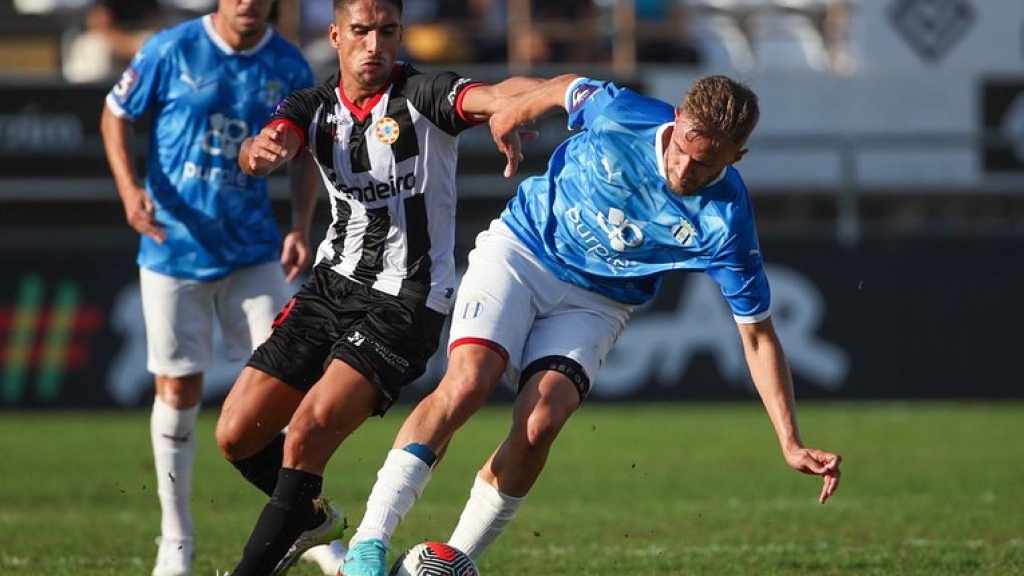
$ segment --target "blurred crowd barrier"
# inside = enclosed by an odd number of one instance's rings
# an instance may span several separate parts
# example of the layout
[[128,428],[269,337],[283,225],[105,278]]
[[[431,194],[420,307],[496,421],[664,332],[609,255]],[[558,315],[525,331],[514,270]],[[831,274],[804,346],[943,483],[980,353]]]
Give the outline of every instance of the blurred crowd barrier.
[[[645,62],[678,65],[726,65],[741,70],[764,68],[846,72],[850,67],[848,32],[851,0],[405,0],[406,57],[421,64],[504,64],[515,73],[525,73],[537,65],[554,63],[605,64],[617,74],[629,74]],[[214,9],[214,0],[5,0],[0,3],[0,28],[3,32],[6,57],[0,63],[0,74],[61,78],[72,83],[111,80],[147,36],[158,29]],[[335,62],[325,36],[333,17],[331,0],[278,0],[276,19],[279,30],[302,47],[313,63],[329,67]]]

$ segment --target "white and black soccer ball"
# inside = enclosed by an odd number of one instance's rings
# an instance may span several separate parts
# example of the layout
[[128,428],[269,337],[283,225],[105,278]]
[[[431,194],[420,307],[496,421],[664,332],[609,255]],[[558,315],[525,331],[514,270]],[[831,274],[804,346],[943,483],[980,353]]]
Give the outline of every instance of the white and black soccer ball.
[[397,559],[390,572],[389,576],[479,576],[479,572],[473,560],[462,552],[444,543],[438,542],[425,542],[416,545],[406,551]]

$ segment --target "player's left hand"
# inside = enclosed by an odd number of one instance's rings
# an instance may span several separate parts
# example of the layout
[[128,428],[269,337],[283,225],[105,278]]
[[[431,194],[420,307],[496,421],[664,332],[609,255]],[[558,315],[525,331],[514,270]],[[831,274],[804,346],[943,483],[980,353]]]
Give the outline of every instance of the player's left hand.
[[840,465],[842,460],[841,455],[811,448],[798,448],[785,453],[785,458],[788,465],[796,470],[806,474],[811,474],[821,476],[824,482],[818,501],[823,504],[835,493],[838,488],[841,474]]
[[296,231],[292,231],[285,236],[283,241],[280,262],[286,274],[286,281],[290,283],[300,275],[309,265],[312,258],[312,254],[305,234]]

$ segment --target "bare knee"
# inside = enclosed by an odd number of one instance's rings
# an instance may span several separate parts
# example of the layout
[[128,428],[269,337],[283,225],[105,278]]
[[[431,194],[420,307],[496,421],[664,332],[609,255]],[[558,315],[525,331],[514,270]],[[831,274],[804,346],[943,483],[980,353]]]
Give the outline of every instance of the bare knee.
[[568,406],[546,405],[542,404],[537,406],[528,417],[525,426],[525,448],[529,451],[535,451],[546,452],[554,442],[558,434],[574,411],[575,406]]
[[442,407],[449,420],[459,426],[464,423],[485,404],[497,381],[487,377],[478,371],[460,371],[459,373],[446,375],[445,379],[431,395],[431,401],[435,409]]
[[202,374],[194,374],[180,377],[156,376],[155,381],[155,393],[161,402],[177,410],[184,410],[189,409],[199,404],[202,398],[202,387],[203,379]]
[[215,433],[217,445],[222,455],[228,460],[233,462],[244,459],[255,453],[247,439],[244,430],[244,426],[236,419],[222,412],[217,422]]

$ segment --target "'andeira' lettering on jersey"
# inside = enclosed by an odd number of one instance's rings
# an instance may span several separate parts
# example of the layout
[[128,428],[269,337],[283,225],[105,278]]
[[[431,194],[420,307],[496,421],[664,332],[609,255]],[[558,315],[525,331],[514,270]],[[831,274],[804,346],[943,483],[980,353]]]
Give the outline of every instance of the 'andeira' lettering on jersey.
[[404,175],[395,177],[387,182],[370,182],[363,186],[355,186],[347,187],[343,185],[339,185],[339,191],[349,195],[364,203],[377,200],[381,200],[400,195],[404,191],[412,191],[416,185],[416,175],[413,171]]

